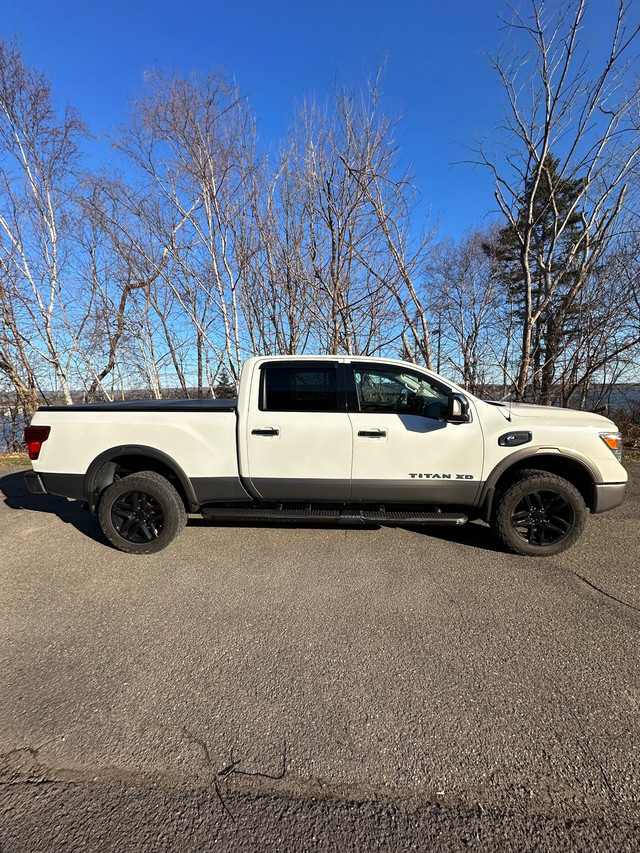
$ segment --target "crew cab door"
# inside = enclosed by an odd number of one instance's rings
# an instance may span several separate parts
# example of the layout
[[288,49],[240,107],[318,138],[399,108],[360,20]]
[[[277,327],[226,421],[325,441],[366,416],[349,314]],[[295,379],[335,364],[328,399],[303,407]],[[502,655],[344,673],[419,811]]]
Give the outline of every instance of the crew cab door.
[[345,366],[353,441],[352,500],[379,503],[444,504],[472,504],[478,494],[483,466],[483,437],[475,411],[470,405],[470,421],[454,423],[445,421],[449,392],[446,386],[428,375],[401,365],[354,362]]
[[346,399],[344,387],[344,365],[338,362],[302,360],[298,362],[286,361],[263,362],[254,373],[247,416],[240,437],[244,442],[243,474],[248,477],[252,489],[260,499],[272,501],[345,501],[349,499],[352,455],[352,439],[351,424],[346,411]]

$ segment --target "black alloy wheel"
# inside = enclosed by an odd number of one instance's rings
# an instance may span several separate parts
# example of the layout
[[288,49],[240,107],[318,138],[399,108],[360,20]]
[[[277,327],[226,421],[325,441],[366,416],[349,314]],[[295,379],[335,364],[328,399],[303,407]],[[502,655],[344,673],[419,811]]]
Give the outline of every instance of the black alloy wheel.
[[559,476],[542,470],[527,469],[520,472],[517,480],[507,487],[498,496],[492,523],[493,529],[506,546],[515,553],[528,556],[549,556],[560,553],[573,545],[582,533],[589,513],[581,494],[573,484]]
[[102,494],[98,508],[98,516],[103,532],[112,544],[121,551],[136,554],[154,553],[163,549],[174,539],[186,524],[187,517],[184,503],[175,488],[164,476],[152,471],[145,471],[129,475],[113,482]]
[[542,489],[527,493],[516,506],[511,516],[511,522],[516,533],[527,544],[543,547],[552,546],[561,541],[571,530],[574,519],[574,513],[570,502],[561,494],[555,491]]
[[138,544],[147,543],[157,539],[164,529],[165,523],[164,511],[161,504],[154,496],[143,491],[135,490],[125,493],[111,505],[111,520],[114,527],[120,536],[128,542]]

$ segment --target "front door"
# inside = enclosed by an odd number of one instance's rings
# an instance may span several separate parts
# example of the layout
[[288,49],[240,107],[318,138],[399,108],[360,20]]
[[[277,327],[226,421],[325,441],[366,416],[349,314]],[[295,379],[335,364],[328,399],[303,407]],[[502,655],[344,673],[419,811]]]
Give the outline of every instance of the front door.
[[352,377],[350,411],[353,439],[352,500],[371,503],[452,504],[471,504],[478,494],[483,464],[483,443],[481,429],[471,404],[472,421],[468,423],[451,423],[444,420],[449,389],[442,383],[421,371],[398,365],[376,365],[364,363],[351,363]]

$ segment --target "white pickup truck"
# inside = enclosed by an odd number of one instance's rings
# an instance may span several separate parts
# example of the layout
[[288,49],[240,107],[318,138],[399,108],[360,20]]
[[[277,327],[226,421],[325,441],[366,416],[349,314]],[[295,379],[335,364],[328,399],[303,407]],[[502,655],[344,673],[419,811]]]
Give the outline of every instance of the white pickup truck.
[[167,546],[184,527],[189,512],[217,520],[390,525],[461,525],[471,518],[486,520],[509,550],[525,555],[554,555],[571,546],[581,534],[588,515],[615,508],[624,501],[627,475],[620,462],[622,441],[614,423],[596,414],[559,408],[483,401],[428,370],[401,361],[343,356],[250,358],[243,367],[238,400],[148,400],[39,408],[24,434],[34,469],[26,474],[27,487],[35,494],[49,493],[83,501],[98,516],[103,532],[115,547],[130,553],[153,553]]

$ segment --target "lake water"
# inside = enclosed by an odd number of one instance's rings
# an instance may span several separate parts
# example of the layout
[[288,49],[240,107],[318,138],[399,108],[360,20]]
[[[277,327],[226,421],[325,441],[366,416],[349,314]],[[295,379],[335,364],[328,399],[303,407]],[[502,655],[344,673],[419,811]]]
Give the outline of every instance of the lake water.
[[16,434],[20,440],[22,437],[22,432],[24,425],[23,421],[12,423],[10,419],[0,415],[0,452],[3,452],[7,450],[12,439],[13,439]]

